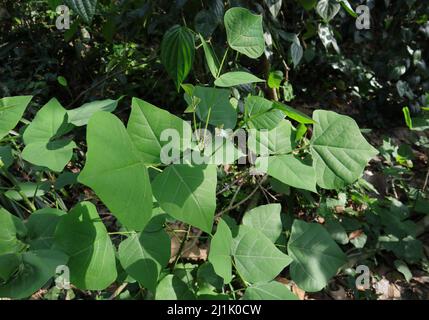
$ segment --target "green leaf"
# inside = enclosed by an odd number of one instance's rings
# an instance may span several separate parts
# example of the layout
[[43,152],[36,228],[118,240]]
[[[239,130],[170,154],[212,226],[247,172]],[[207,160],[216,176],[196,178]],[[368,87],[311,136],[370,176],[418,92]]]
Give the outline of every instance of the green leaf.
[[265,47],[262,24],[262,16],[253,14],[247,9],[239,7],[235,7],[230,9],[225,13],[224,20],[227,36],[228,43],[231,48],[251,58],[255,59],[259,57],[263,54]]
[[[17,185],[21,193],[22,193],[29,198],[38,197],[40,197],[46,194],[50,189],[50,185],[49,181],[45,181],[40,183],[26,182],[19,182]],[[10,189],[5,192],[5,196],[12,200],[19,201],[23,200],[21,195],[17,190],[13,189]]]
[[12,149],[10,145],[5,145],[7,146],[0,146],[0,168],[2,167],[5,169],[6,169],[12,165],[14,161],[14,158],[12,154]]
[[281,209],[281,205],[277,203],[275,204],[269,204],[256,207],[247,212],[243,217],[242,224],[252,228],[260,231],[269,239],[270,239],[274,244],[279,237],[282,231],[282,224],[280,215]]
[[266,157],[261,157],[256,160],[256,167],[279,181],[292,187],[311,191],[317,193],[316,186],[316,175],[313,166],[307,164],[302,161],[291,154],[286,155],[282,155]]
[[300,4],[304,7],[305,10],[309,11],[315,7],[317,3],[317,0],[298,0]]
[[291,235],[288,244],[288,253],[293,259],[290,270],[292,280],[295,281],[298,287],[308,292],[314,292],[319,291],[325,287],[328,282],[337,272],[340,267],[347,262],[347,258],[323,226],[315,223],[308,223],[299,220],[295,220],[292,226]]
[[17,96],[15,97],[5,97],[0,99],[0,140],[7,135],[9,131],[15,128],[32,98],[32,96]]
[[351,5],[348,0],[342,0],[340,1],[339,1],[341,5],[348,14],[354,18],[356,18],[358,17],[357,13],[356,13]]
[[127,273],[150,291],[155,292],[159,275],[162,269],[168,264],[170,257],[170,239],[166,232],[163,229],[152,232],[145,229],[143,232],[132,235],[128,238],[120,243],[118,251],[120,263]]
[[337,0],[319,0],[316,7],[316,12],[323,18],[325,22],[328,22],[334,18],[337,14],[341,8],[341,6],[338,2]]
[[68,86],[68,83],[65,77],[61,76],[58,76],[57,79],[57,81],[61,86],[66,87]]
[[73,10],[85,23],[90,24],[92,20],[95,13],[97,2],[97,0],[65,0],[65,4]]
[[269,73],[268,82],[268,86],[271,88],[279,89],[281,85],[281,83],[284,79],[284,76],[282,71],[277,70]]
[[410,282],[413,276],[408,266],[404,261],[400,260],[395,260],[394,263],[395,266],[398,271],[403,274],[407,282]]
[[195,295],[189,288],[186,283],[185,283],[176,276],[171,274],[169,274],[160,281],[157,287],[156,291],[155,300],[195,300]]
[[172,146],[179,151],[183,151],[190,147],[191,143],[192,128],[188,123],[168,112],[140,99],[133,98],[132,103],[132,109],[128,123],[127,130],[135,146],[138,151],[143,162],[148,165],[156,164],[160,164],[163,156],[161,155],[163,148],[169,141],[161,139],[162,133],[168,130],[174,130],[174,133],[178,133],[181,141],[177,141],[178,145]]
[[15,216],[11,214],[6,210],[0,207],[0,255],[11,253],[15,253],[19,252],[25,248],[25,244],[20,240],[26,235],[26,229],[24,225],[20,219]]
[[[56,268],[59,266],[67,264],[68,257],[63,252],[52,250],[37,250],[23,253],[19,258],[20,260],[20,264],[16,274],[9,281],[4,284],[0,284],[0,297],[5,297],[15,299],[20,299],[29,297],[44,285],[46,284],[49,279],[55,276]],[[5,256],[0,256],[0,269],[4,262]],[[10,263],[10,257],[6,256],[7,262]]]
[[247,288],[244,295],[242,299],[245,300],[298,300],[298,297],[293,294],[285,285],[280,283],[276,281],[271,281],[273,282],[261,283],[255,284]]
[[413,127],[412,121],[409,108],[407,107],[406,107],[402,108],[402,109],[404,116],[405,121],[409,129],[412,129]]
[[182,83],[186,78],[192,68],[195,52],[195,37],[191,30],[186,27],[182,27],[178,25],[175,25],[164,34],[161,46],[161,60],[168,73],[175,83],[178,92]]
[[26,226],[28,231],[26,239],[32,250],[43,249],[50,249],[54,242],[54,236],[57,225],[62,217],[66,213],[60,210],[51,208],[44,208],[32,213],[27,222]]
[[251,151],[255,152],[257,155],[261,155],[265,156],[267,155],[282,154],[290,153],[295,147],[295,133],[291,123],[286,120],[282,120],[278,126],[273,129],[269,131],[263,130],[258,131],[253,129],[249,129],[248,147]]
[[224,280],[224,283],[227,284],[231,282],[232,278],[232,269],[231,250],[232,240],[233,240],[231,231],[228,226],[224,221],[225,220],[220,219],[217,226],[217,230],[211,241],[209,254],[208,259],[211,263],[217,275],[221,276]]
[[70,139],[60,139],[61,136],[67,132],[69,128],[67,112],[57,100],[53,98],[39,110],[34,119],[27,128],[23,135],[23,139],[26,146],[22,153],[23,159],[35,165],[45,167],[58,172],[62,171],[71,158],[73,153],[73,149],[77,145]]
[[250,129],[262,129],[271,130],[278,126],[278,125],[284,118],[284,114],[279,110],[273,108],[273,102],[261,97],[257,96],[249,96],[245,101],[245,117],[247,124]]
[[233,254],[237,270],[242,278],[251,283],[266,282],[273,280],[282,270],[292,262],[291,258],[283,253],[260,231],[244,225],[239,227],[239,234],[235,239],[236,243],[233,247]]
[[260,82],[265,82],[265,80],[259,78],[250,73],[241,71],[236,71],[234,72],[228,72],[223,74],[218,78],[215,80],[214,84],[219,87],[231,87],[239,85]]
[[98,112],[90,119],[87,129],[87,138],[88,148],[86,164],[79,176],[78,181],[92,188],[95,192],[124,226],[132,230],[142,231],[152,216],[152,193],[147,170],[120,119],[108,112]]
[[296,66],[300,63],[300,62],[303,56],[303,49],[298,38],[296,36],[296,41],[295,41],[292,43],[290,48],[291,52],[292,61],[295,67]]
[[95,205],[89,202],[81,202],[74,207],[68,214],[62,216],[57,226],[55,234],[55,243],[54,248],[62,251],[69,255],[68,267],[70,268],[70,282],[80,289],[87,290],[102,290],[106,288],[115,280],[117,276],[115,256],[115,250],[105,227],[96,209]]
[[[7,254],[1,254],[0,257],[0,284],[7,282],[14,274],[18,270],[21,263],[21,255],[19,254],[13,253],[9,253]],[[1,289],[1,284],[0,287]]]
[[348,243],[349,243],[349,238],[346,231],[339,221],[332,219],[331,219],[326,222],[325,226],[327,230],[330,234],[333,239],[338,243],[344,245]]
[[357,180],[361,175],[369,160],[379,152],[368,143],[362,135],[356,122],[351,117],[340,115],[331,111],[318,110],[314,112],[313,117],[316,122],[311,142],[311,153],[313,157],[313,165],[315,169],[317,178],[317,184],[321,187],[327,189],[339,189]]
[[274,108],[280,110],[284,113],[286,114],[286,116],[302,124],[314,124],[315,122],[314,120],[305,114],[287,105],[275,101],[273,104]]
[[[199,119],[205,123],[209,117],[208,123],[217,126],[223,126],[224,129],[234,129],[237,121],[237,112],[231,104],[229,100],[231,90],[197,86],[193,90],[193,96],[198,98],[200,101],[196,109],[196,113]],[[185,95],[185,98],[189,104],[191,104],[190,97]]]
[[90,102],[84,104],[80,107],[67,111],[68,115],[68,121],[76,126],[83,126],[87,124],[92,115],[99,111],[111,112],[115,110],[118,104],[119,100],[105,99],[107,100],[99,100]]
[[173,164],[168,167],[161,173],[157,175],[152,184],[154,195],[162,209],[171,216],[179,220],[187,223],[199,228],[207,233],[211,233],[216,205],[216,191],[217,177],[216,166],[212,165],[203,165],[193,166],[182,164]]
[[210,44],[206,42],[201,34],[200,35],[201,43],[202,43],[206,61],[208,67],[212,75],[215,79],[218,77],[219,70],[219,66],[220,64],[218,59],[215,53],[212,49]]

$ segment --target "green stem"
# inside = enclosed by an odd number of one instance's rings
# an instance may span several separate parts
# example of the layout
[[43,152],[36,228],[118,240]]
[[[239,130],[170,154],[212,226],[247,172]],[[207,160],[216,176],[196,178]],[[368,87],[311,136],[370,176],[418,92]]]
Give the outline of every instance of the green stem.
[[0,168],[1,171],[4,176],[8,178],[8,179],[14,186],[14,187],[18,193],[21,197],[24,202],[30,210],[32,212],[36,211],[37,210],[35,206],[34,205],[22,191],[19,185],[19,183],[15,178],[15,177],[8,172],[8,171],[3,168]]
[[191,227],[189,224],[186,234],[182,240],[178,251],[176,255],[175,261],[174,261],[172,270],[174,270],[175,269],[178,262],[181,256],[183,250],[185,246],[185,244],[188,239],[188,238],[190,231]]
[[225,61],[227,55],[229,50],[229,47],[227,47],[227,48],[222,59],[221,64],[218,71],[216,78],[219,78],[220,75]]

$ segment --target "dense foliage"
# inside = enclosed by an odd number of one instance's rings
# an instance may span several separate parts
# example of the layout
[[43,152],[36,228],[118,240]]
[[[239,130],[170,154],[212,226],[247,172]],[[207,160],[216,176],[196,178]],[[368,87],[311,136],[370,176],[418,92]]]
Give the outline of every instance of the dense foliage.
[[[370,10],[370,30],[357,29],[357,3],[336,0],[156,1],[47,0],[22,2],[6,1],[0,8],[0,241],[0,297],[18,299],[295,299],[307,297],[335,297],[343,290],[342,298],[373,299],[380,295],[379,282],[387,280],[380,267],[395,271],[395,277],[410,287],[415,278],[428,273],[427,251],[429,202],[428,185],[429,72],[428,68],[429,8],[421,1],[358,1]],[[64,3],[72,10],[70,29],[58,30],[56,7]],[[399,125],[407,138],[399,138],[388,130]],[[358,281],[361,266],[370,270],[363,282]],[[385,139],[376,133],[389,133]]]

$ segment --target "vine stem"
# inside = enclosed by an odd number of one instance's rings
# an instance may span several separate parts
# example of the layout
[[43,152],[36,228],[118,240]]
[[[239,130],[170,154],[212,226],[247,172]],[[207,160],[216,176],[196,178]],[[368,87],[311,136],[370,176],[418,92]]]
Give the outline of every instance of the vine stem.
[[191,227],[190,225],[189,225],[185,236],[184,236],[182,240],[178,251],[176,255],[175,260],[173,264],[173,270],[174,270],[180,258],[186,242],[188,239],[189,234]]
[[221,62],[221,64],[218,71],[216,78],[219,78],[220,75],[225,61],[227,55],[229,50],[229,47],[227,47],[227,48]]
[[0,168],[1,171],[4,176],[7,177],[14,186],[16,190],[21,197],[25,204],[27,205],[28,209],[30,209],[31,213],[37,210],[33,203],[29,200],[27,196],[24,194],[19,186],[19,182],[15,179],[15,177],[8,172],[8,171],[3,168]]

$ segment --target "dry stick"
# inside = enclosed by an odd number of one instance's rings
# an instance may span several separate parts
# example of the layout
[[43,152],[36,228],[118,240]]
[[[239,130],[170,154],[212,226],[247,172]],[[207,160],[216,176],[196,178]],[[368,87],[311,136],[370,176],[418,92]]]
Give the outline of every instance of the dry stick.
[[[236,204],[227,208],[216,214],[215,219],[216,217],[216,219],[220,217],[225,213],[238,207],[246,202],[258,191],[259,187],[259,184],[247,197]],[[263,182],[266,180],[266,176],[260,181]]]
[[422,190],[422,192],[424,192],[428,184],[429,178],[429,167],[428,169],[425,180]]
[[126,287],[129,284],[127,283],[123,283],[122,285],[117,288],[116,289],[112,295],[108,298],[108,300],[112,300],[116,298]]

